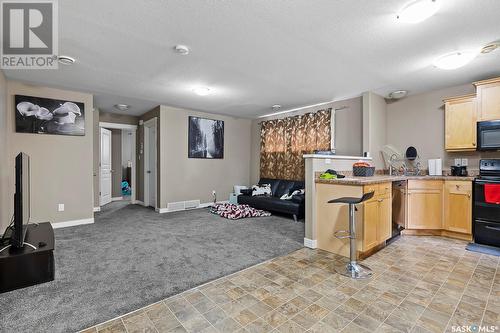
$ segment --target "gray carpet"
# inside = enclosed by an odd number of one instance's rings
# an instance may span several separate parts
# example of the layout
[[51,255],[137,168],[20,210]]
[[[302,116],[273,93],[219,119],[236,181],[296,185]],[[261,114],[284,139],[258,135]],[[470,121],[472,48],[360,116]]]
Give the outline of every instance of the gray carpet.
[[211,214],[205,209],[159,215],[150,209],[130,204],[115,210],[118,204],[113,203],[96,216],[96,224],[86,225],[55,230],[56,244],[56,279],[52,282],[7,293],[0,294],[0,332],[73,332],[110,319],[193,287],[275,257],[289,253],[302,247],[304,232],[304,223],[295,223],[292,219],[274,216],[231,221]]

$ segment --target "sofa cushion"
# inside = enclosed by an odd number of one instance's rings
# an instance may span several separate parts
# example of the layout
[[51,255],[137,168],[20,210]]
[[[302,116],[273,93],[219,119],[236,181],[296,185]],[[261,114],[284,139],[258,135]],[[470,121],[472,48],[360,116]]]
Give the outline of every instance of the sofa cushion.
[[261,178],[258,184],[260,185],[263,184],[270,184],[271,186],[272,197],[274,194],[280,182],[280,180],[279,179]]

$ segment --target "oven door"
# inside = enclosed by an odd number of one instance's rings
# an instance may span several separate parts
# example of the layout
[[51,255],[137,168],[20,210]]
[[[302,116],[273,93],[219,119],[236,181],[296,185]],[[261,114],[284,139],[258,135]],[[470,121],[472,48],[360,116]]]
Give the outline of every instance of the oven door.
[[484,184],[500,184],[500,180],[489,180],[477,179],[474,180],[473,207],[473,214],[474,220],[479,220],[500,223],[500,205],[498,204],[487,203],[485,199]]
[[488,245],[493,246],[500,247],[500,223],[486,221],[475,219],[474,224],[473,232],[474,242],[480,244]]
[[500,120],[493,121],[485,121],[477,123],[477,149],[482,151],[495,150],[500,150]]

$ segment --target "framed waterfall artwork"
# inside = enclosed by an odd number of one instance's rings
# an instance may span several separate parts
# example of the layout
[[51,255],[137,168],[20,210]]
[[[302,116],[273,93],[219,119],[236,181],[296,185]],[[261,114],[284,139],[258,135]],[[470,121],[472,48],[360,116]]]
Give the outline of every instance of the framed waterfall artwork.
[[85,115],[84,104],[80,102],[53,99],[20,95],[15,95],[15,118],[16,132],[21,133],[50,134],[60,135],[81,136],[85,136]]
[[197,117],[189,116],[188,123],[188,157],[191,158],[214,159],[223,159],[224,153],[224,121],[220,120],[216,120]]

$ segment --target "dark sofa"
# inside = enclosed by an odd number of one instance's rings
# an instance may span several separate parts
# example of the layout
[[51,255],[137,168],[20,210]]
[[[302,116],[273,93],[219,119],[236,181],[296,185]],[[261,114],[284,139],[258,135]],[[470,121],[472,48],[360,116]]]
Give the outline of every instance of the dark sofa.
[[240,194],[237,198],[239,204],[247,204],[253,208],[292,215],[295,221],[299,218],[303,218],[305,211],[305,195],[294,195],[291,200],[281,200],[280,198],[283,194],[287,194],[298,189],[304,189],[305,185],[303,181],[295,181],[275,179],[262,178],[259,182],[260,185],[265,184],[270,184],[272,195],[270,196],[254,196],[247,194]]

